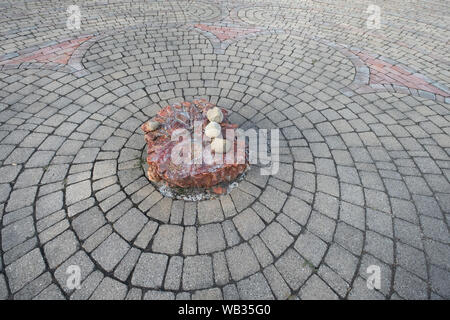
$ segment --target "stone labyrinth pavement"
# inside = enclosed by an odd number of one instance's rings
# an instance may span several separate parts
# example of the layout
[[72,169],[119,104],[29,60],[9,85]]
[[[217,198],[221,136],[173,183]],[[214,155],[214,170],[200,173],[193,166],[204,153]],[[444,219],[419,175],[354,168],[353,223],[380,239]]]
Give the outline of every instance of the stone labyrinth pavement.
[[[88,1],[81,5],[81,29],[70,31],[66,26],[68,1],[0,2],[0,299],[414,299],[450,299],[450,252],[449,248],[450,174],[449,5],[448,1],[373,1],[381,7],[381,30],[366,28],[368,1]],[[281,149],[279,173],[263,177],[256,165],[230,194],[211,201],[188,202],[163,197],[144,176],[145,141],[139,126],[168,104],[202,98],[230,111],[232,121],[244,128],[280,128]],[[381,289],[371,291],[366,284],[368,266],[380,266]],[[73,265],[81,267],[80,289],[69,289],[67,269]]]

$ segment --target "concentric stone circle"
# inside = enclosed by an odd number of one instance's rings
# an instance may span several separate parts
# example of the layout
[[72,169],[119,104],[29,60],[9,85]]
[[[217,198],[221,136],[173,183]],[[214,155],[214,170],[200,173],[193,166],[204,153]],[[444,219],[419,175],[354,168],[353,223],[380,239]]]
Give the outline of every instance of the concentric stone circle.
[[[166,299],[239,298],[245,299],[330,298],[448,298],[448,215],[450,211],[449,106],[445,103],[399,93],[379,92],[348,97],[339,91],[351,83],[356,74],[353,64],[341,53],[323,43],[298,34],[256,35],[229,45],[224,54],[215,54],[208,39],[191,29],[164,26],[159,28],[138,26],[134,31],[119,32],[100,39],[88,49],[81,62],[90,73],[81,77],[57,71],[33,69],[1,70],[0,75],[0,203],[1,235],[0,293],[12,298],[68,298],[72,299],[129,298]],[[141,168],[141,157],[145,142],[139,126],[165,105],[196,98],[204,98],[230,111],[232,121],[244,128],[279,128],[281,132],[280,170],[273,176],[261,176],[256,166],[231,194],[217,199],[195,203],[165,198],[148,182]],[[369,291],[365,283],[368,265],[380,266],[383,277],[381,290]],[[82,272],[81,290],[68,289],[66,269],[71,265],[79,265]]]

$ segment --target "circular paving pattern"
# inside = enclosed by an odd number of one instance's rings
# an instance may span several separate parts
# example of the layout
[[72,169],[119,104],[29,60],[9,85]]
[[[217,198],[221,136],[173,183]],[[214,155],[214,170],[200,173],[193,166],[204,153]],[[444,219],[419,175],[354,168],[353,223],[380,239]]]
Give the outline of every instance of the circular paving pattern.
[[[448,57],[439,39],[448,37],[448,28],[432,18],[445,10],[414,7],[404,17],[398,8],[386,7],[389,30],[373,30],[374,42],[350,28],[339,30],[328,25],[330,11],[343,23],[365,30],[365,4],[355,4],[355,11],[331,10],[328,3],[293,5],[234,3],[160,1],[150,4],[137,2],[87,7],[86,25],[78,35],[62,28],[56,34],[38,26],[35,33],[9,27],[0,37],[5,55],[0,57],[0,210],[1,228],[0,299],[207,299],[437,299],[450,297],[450,256],[448,221],[450,210],[450,125]],[[234,191],[217,199],[194,202],[165,198],[146,178],[142,167],[145,141],[139,126],[167,105],[201,97],[229,111],[230,121],[245,129],[280,129],[280,165],[276,175],[262,175],[259,167],[254,165]],[[430,37],[419,33],[406,37],[409,47],[396,43],[403,31],[410,33],[414,10],[425,10],[420,23],[441,33]],[[381,289],[367,289],[367,268],[373,264],[381,269]],[[80,266],[81,284],[78,290],[68,288],[68,266]],[[61,6],[52,13],[61,20],[65,12]],[[25,9],[6,7],[6,12],[30,12]],[[427,56],[418,49],[435,48]],[[446,3],[434,1],[435,5],[444,8]],[[51,9],[47,3],[40,12]]]

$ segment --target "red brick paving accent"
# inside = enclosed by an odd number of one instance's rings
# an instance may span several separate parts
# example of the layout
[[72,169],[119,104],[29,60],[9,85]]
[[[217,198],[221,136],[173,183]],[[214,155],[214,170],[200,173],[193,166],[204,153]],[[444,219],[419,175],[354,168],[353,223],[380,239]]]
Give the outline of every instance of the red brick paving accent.
[[194,27],[204,31],[207,31],[213,34],[221,41],[223,41],[236,38],[237,37],[241,36],[260,31],[260,29],[254,28],[247,29],[247,28],[226,27],[224,26],[213,26],[202,24],[195,24]]
[[19,64],[27,62],[54,63],[66,65],[67,64],[72,55],[77,48],[84,42],[92,38],[92,36],[89,36],[81,38],[65,41],[57,44],[40,49],[29,54],[24,55],[11,59],[0,62],[0,65],[11,64]]
[[370,73],[369,84],[393,84],[410,88],[431,92],[445,97],[450,96],[449,94],[430,84],[423,79],[417,76],[397,65],[393,65],[380,59],[376,59],[365,53],[361,52],[352,52],[355,54],[370,68]]

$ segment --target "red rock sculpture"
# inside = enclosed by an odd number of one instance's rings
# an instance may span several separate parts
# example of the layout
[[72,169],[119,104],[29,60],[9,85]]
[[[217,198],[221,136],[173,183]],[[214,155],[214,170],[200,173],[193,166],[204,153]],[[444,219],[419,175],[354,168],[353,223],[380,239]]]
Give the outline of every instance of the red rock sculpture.
[[[161,110],[152,120],[160,123],[160,125],[156,130],[152,131],[148,122],[144,123],[141,128],[145,133],[145,137],[148,149],[147,154],[147,161],[149,165],[148,174],[149,179],[155,182],[165,181],[170,187],[195,188],[209,188],[217,185],[222,182],[230,182],[234,180],[248,168],[248,159],[247,152],[244,153],[245,161],[237,161],[235,156],[233,156],[233,162],[226,161],[227,154],[221,155],[222,159],[221,163],[214,162],[209,164],[204,161],[200,163],[191,162],[175,163],[171,158],[173,148],[179,143],[184,141],[180,138],[173,141],[172,135],[176,129],[186,129],[193,137],[194,131],[194,122],[199,120],[202,124],[202,146],[204,151],[211,142],[204,134],[204,129],[208,122],[206,114],[214,105],[202,99],[191,102],[183,102],[179,104],[168,106]],[[236,129],[237,125],[229,123],[226,110],[222,109],[224,115],[224,119],[221,124],[222,132],[222,136],[226,138],[226,129]],[[233,138],[233,145],[234,155],[237,154],[238,143],[240,143],[237,138]]]

